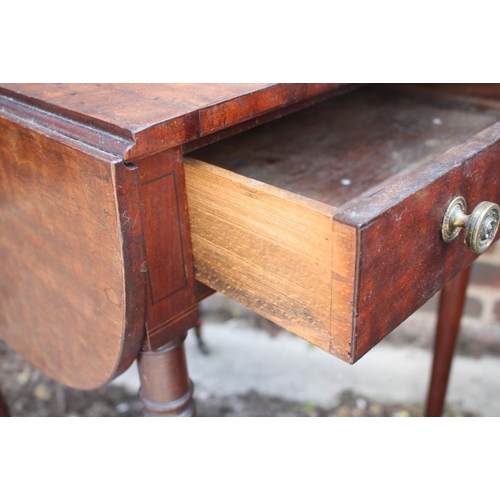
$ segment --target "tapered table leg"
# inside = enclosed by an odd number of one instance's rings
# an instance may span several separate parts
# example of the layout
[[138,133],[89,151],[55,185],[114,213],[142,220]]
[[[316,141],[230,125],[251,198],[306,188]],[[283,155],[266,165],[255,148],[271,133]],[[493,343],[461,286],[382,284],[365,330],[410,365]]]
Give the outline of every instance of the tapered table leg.
[[0,417],[7,417],[11,416],[9,414],[8,408],[6,404],[2,394],[0,390]]
[[432,371],[427,401],[426,416],[441,416],[443,410],[449,376],[465,300],[470,271],[470,267],[463,271],[443,288],[440,299]]
[[144,416],[195,416],[196,411],[193,396],[193,385],[188,375],[184,346],[185,334],[160,349],[155,351],[142,351],[139,356],[138,362],[141,385],[139,396],[145,407]]

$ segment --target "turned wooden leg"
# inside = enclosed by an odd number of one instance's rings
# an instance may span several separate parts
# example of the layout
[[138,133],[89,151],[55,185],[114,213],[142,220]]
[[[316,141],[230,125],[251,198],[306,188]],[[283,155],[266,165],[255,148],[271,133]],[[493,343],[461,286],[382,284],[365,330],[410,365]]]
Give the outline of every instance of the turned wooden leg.
[[470,267],[463,271],[443,288],[440,299],[432,371],[427,401],[426,416],[441,416],[443,410],[449,376],[465,300],[470,271]]
[[9,414],[8,408],[6,404],[1,391],[0,392],[0,417],[7,417],[11,416]]
[[139,356],[138,362],[141,385],[139,396],[145,407],[144,416],[195,416],[196,411],[193,397],[193,385],[188,376],[187,366],[184,348],[184,342],[186,335],[185,334],[160,349],[153,351],[142,351]]

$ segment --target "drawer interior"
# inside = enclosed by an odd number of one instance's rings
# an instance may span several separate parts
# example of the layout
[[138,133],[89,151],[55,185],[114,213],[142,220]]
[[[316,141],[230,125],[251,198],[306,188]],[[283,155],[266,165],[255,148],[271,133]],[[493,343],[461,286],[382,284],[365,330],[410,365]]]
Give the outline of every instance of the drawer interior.
[[460,242],[445,245],[440,235],[441,218],[450,199],[462,193],[474,204],[484,199],[500,203],[500,181],[497,174],[500,154],[500,112],[497,101],[489,95],[476,102],[469,93],[465,101],[455,98],[456,93],[441,95],[438,89],[378,85],[365,87],[192,152],[184,161],[196,278],[204,284],[227,295],[310,342],[346,361],[355,362],[475,258]]
[[245,176],[335,207],[340,207],[392,180],[396,176],[422,165],[496,122],[500,120],[500,110],[488,108],[484,100],[481,107],[465,102],[456,102],[433,95],[423,94],[412,86],[375,85],[357,90],[203,148],[190,153],[193,157]]

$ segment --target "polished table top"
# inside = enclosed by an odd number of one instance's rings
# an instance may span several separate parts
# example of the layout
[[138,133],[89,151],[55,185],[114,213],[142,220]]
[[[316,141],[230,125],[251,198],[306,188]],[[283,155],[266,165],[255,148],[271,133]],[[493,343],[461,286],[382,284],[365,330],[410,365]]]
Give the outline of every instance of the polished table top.
[[[354,87],[346,84],[8,84],[0,86],[0,95],[28,105],[36,110],[45,111],[55,115],[51,125],[84,141],[120,155],[127,161],[187,143],[280,109],[324,95],[328,96]],[[63,120],[68,120],[72,124],[64,124]]]

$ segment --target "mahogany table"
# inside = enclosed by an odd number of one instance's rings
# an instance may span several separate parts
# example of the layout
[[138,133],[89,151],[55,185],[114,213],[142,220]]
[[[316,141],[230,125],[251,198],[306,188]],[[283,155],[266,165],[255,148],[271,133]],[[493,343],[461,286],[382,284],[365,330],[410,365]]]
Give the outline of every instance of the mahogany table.
[[499,89],[495,86],[369,86],[338,84],[10,84],[0,87],[0,337],[43,372],[68,386],[89,390],[109,382],[138,359],[146,415],[194,415],[193,388],[188,376],[183,345],[186,330],[198,324],[197,304],[216,289],[343,360],[354,363],[444,286],[439,331],[428,414],[440,414],[466,287],[467,271],[454,281],[493,240],[498,226],[500,134]]

